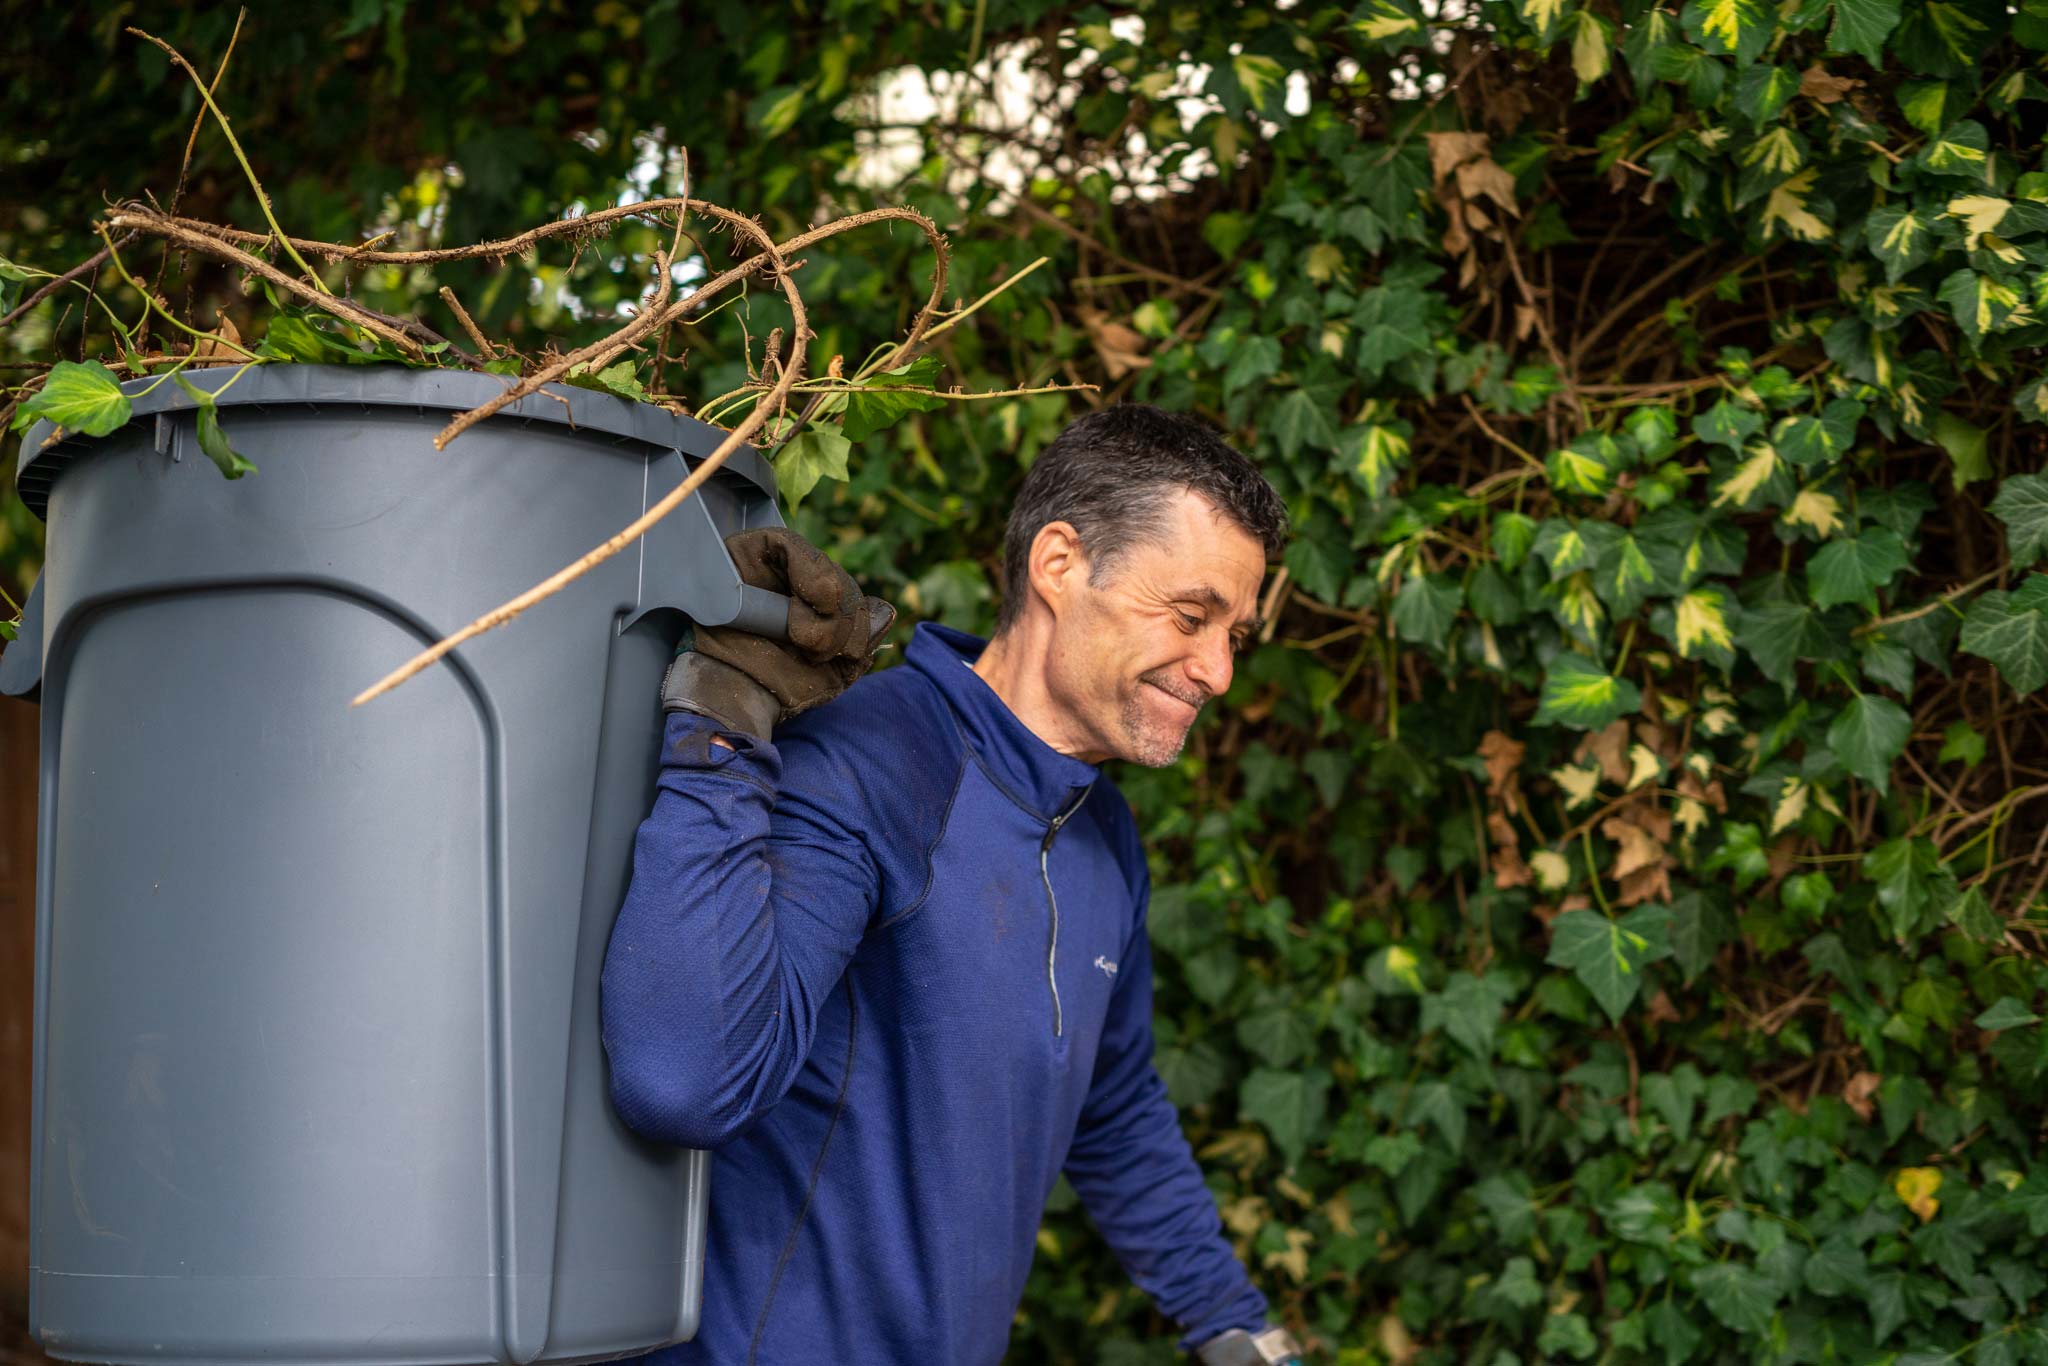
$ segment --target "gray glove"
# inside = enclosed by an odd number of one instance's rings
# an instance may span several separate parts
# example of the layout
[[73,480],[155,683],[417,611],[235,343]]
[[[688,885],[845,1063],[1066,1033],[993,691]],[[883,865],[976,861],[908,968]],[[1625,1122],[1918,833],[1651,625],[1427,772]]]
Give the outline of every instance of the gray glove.
[[694,627],[665,677],[661,695],[663,710],[691,712],[709,717],[728,729],[766,739],[775,723],[828,701],[850,686],[871,667],[873,653],[893,623],[895,610],[885,601],[863,595],[851,577],[822,552],[787,528],[764,528],[730,535],[725,542],[743,583],[789,596],[788,641],[777,641],[731,627]]

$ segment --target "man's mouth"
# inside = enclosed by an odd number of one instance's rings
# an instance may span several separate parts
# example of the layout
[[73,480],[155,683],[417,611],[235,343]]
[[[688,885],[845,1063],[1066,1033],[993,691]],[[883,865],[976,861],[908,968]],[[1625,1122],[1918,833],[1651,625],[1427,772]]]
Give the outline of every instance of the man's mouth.
[[1197,713],[1209,699],[1206,692],[1191,690],[1182,690],[1148,678],[1141,680]]

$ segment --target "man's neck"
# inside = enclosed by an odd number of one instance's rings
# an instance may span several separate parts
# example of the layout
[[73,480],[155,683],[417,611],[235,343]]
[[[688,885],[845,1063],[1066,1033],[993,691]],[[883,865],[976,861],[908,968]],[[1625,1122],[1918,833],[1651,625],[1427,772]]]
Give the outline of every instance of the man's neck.
[[1027,728],[1054,750],[1090,763],[1101,762],[1105,755],[1091,751],[1065,723],[1065,711],[1054,700],[1047,685],[1045,666],[1050,642],[1024,622],[998,633],[972,667]]

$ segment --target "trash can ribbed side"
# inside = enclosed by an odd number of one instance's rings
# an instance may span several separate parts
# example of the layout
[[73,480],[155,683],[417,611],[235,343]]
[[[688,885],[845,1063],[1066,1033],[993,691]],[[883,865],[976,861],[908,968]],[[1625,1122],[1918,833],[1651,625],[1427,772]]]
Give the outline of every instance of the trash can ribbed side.
[[363,708],[348,699],[416,650],[583,554],[673,487],[722,434],[655,409],[576,389],[529,399],[436,452],[430,440],[450,415],[497,391],[496,377],[396,369],[275,366],[244,375],[221,400],[223,424],[260,473],[225,482],[198,449],[189,399],[165,385],[115,434],[31,449],[19,485],[50,526],[36,625],[42,723],[31,1279],[32,1329],[55,1357],[98,1361],[251,1359],[359,1364],[593,1359],[655,1346],[693,1333],[701,1265],[706,1159],[635,1137],[611,1113],[597,1031],[597,976],[657,767],[659,683],[683,616],[726,622],[764,609],[737,586],[722,536],[778,521],[767,467],[749,450],[638,544],[522,616]]

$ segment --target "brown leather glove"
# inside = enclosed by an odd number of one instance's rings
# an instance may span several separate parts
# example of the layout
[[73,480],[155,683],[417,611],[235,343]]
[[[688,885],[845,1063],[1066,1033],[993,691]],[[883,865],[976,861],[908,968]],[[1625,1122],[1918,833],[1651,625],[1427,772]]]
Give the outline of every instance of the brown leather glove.
[[894,621],[895,609],[883,600],[863,595],[851,576],[818,549],[787,528],[763,528],[729,535],[725,544],[744,583],[789,596],[788,642],[774,640],[732,627],[695,627],[691,642],[670,669],[662,690],[663,709],[692,711],[711,717],[727,727],[765,739],[774,723],[821,704],[840,694],[870,668],[874,652]]

